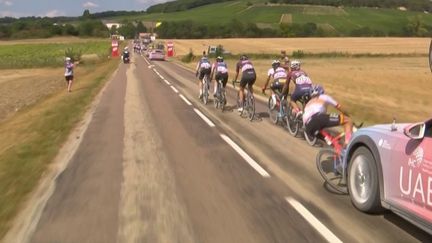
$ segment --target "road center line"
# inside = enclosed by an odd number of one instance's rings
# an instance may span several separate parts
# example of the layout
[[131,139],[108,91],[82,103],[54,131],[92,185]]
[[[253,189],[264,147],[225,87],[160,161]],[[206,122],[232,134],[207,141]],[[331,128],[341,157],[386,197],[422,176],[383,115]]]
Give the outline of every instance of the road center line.
[[181,94],[179,95],[182,100],[188,105],[190,106],[193,104],[188,101],[190,100],[188,100]]
[[220,135],[224,141],[228,143],[247,163],[258,172],[261,176],[266,177],[270,177],[270,174],[266,171],[254,160],[241,148],[233,141],[227,136],[223,134],[220,134]]
[[165,79],[163,77],[164,82],[168,85],[171,85],[171,83]]
[[336,236],[324,225],[313,215],[299,202],[291,197],[287,197],[286,199],[288,203],[302,215],[302,217],[306,219],[306,221],[314,227],[328,242],[335,243],[342,243],[342,241]]
[[176,93],[178,93],[178,91],[174,86],[170,86],[172,90]]
[[194,108],[195,113],[196,113],[211,127],[215,127],[215,124],[208,118],[202,113],[198,110],[199,109]]

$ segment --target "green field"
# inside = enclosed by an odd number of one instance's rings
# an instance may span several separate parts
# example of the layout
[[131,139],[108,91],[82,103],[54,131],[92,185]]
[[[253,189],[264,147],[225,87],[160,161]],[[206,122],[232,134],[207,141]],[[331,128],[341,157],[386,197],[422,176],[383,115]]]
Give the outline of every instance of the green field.
[[161,13],[147,14],[139,17],[135,16],[131,17],[119,17],[118,20],[128,19],[133,20],[140,19],[146,21],[173,21],[190,20],[209,25],[229,23],[234,18],[242,21],[267,24],[278,25],[283,14],[291,14],[293,23],[303,24],[311,22],[333,28],[340,33],[348,33],[353,30],[368,26],[374,30],[389,32],[399,32],[402,26],[407,25],[411,19],[417,16],[425,23],[432,23],[432,14],[408,11],[402,11],[395,9],[361,8],[352,8],[348,7],[342,8],[328,6],[304,5],[284,5],[276,6],[266,5],[261,1],[249,1],[255,4],[251,6],[247,6],[247,1],[233,1],[207,5],[185,11],[169,13]]
[[63,64],[66,50],[71,49],[75,52],[79,52],[83,55],[96,55],[101,58],[108,56],[111,47],[111,43],[106,40],[102,41],[89,41],[74,43],[61,43],[31,44],[0,45],[0,69],[21,68],[52,67],[58,66]]

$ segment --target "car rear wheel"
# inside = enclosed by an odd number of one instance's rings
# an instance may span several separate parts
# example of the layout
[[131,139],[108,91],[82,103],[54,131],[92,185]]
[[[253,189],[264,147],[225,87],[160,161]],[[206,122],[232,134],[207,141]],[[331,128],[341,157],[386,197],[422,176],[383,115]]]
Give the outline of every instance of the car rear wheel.
[[352,157],[351,157],[348,169],[348,188],[351,200],[355,207],[362,211],[370,213],[374,213],[382,211],[380,199],[379,182],[378,173],[374,157],[366,147],[361,147],[356,149]]

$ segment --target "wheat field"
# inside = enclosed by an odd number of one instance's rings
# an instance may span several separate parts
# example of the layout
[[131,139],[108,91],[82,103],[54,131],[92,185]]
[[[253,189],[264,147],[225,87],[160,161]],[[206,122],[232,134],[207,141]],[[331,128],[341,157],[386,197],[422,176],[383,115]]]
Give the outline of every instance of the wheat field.
[[[323,58],[306,58],[302,60],[302,67],[309,75],[314,83],[323,85],[327,93],[331,95],[345,107],[354,117],[358,121],[364,121],[368,124],[381,123],[390,123],[394,117],[400,122],[412,122],[421,121],[432,117],[432,75],[429,67],[427,54],[430,40],[426,38],[394,39],[387,38],[367,39],[359,39],[353,38],[331,40],[326,38],[320,39],[288,40],[265,40],[259,39],[255,41],[243,40],[224,40],[214,40],[215,43],[222,43],[229,50],[236,50],[236,53],[243,52],[276,52],[280,49],[290,50],[287,45],[282,49],[283,43],[294,43],[298,46],[292,48],[318,52],[333,51],[339,50],[351,53],[362,53],[366,52],[390,54],[395,53],[418,53],[425,54],[425,56],[390,57],[371,57],[351,58],[345,57]],[[271,67],[272,59],[253,60],[257,73],[257,81],[254,89],[258,92],[265,82],[267,70]],[[198,43],[205,43],[204,40],[193,40],[189,43],[181,40],[176,47],[186,49],[192,47],[199,48]],[[236,60],[228,60],[230,71],[230,81],[234,76],[234,69]],[[189,67],[194,68],[197,63],[189,63]],[[237,49],[229,49],[230,45],[237,46]],[[263,45],[268,46],[266,50]]]
[[195,55],[200,55],[202,51],[206,51],[209,45],[223,45],[224,49],[234,54],[245,53],[274,53],[278,54],[282,50],[286,50],[288,54],[294,51],[301,50],[305,52],[315,53],[338,52],[344,52],[355,54],[361,53],[366,54],[422,54],[427,55],[429,46],[430,38],[275,38],[237,39],[204,39],[182,40],[173,40],[175,47],[176,55],[186,55],[191,48]]

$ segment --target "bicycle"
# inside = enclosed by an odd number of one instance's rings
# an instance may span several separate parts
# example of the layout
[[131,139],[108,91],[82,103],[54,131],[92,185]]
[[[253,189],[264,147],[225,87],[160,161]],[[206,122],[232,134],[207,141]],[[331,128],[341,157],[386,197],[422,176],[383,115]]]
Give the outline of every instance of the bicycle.
[[[333,189],[340,193],[344,194],[348,194],[348,191],[346,183],[347,181],[347,163],[344,159],[345,155],[345,151],[343,145],[343,139],[346,133],[342,132],[333,137],[329,132],[328,132],[323,129],[318,132],[324,139],[327,144],[331,148],[324,148],[319,151],[316,157],[316,165],[318,170],[320,174],[328,185]],[[354,124],[353,129],[353,133],[364,124],[362,123],[359,125]]]
[[298,115],[293,113],[292,108],[288,108],[288,114],[286,118],[287,127],[291,135],[296,136],[297,136],[301,128],[303,131],[305,139],[311,146],[315,145],[317,139],[316,137],[312,137],[306,133],[305,126],[303,122],[302,114],[304,113],[304,109],[306,105],[306,104],[310,99],[310,98],[309,94],[304,94],[299,100],[302,106],[302,113]]
[[[238,108],[242,106],[243,109],[242,110],[240,114],[241,117],[244,117],[245,114],[251,122],[254,118],[255,114],[255,99],[253,94],[252,87],[249,85],[247,85],[247,92],[246,97],[243,102],[240,101],[240,97],[239,96],[240,92],[238,90],[237,95],[237,106]],[[234,88],[235,88],[235,83],[241,83],[233,79],[232,83]]]
[[217,87],[216,96],[214,102],[214,104],[216,109],[220,108],[222,111],[223,113],[226,103],[226,92],[224,87],[223,86],[222,80],[217,80]]
[[[270,88],[266,89],[271,89],[274,93],[276,99],[276,103],[275,104],[271,95],[269,98],[268,103],[268,107],[270,119],[274,124],[278,124],[280,122],[284,122],[287,115],[287,103],[284,95],[281,100],[280,96],[278,91]],[[265,90],[263,93],[265,94]]]
[[208,74],[206,74],[203,79],[202,82],[203,82],[202,91],[202,99],[204,104],[206,105],[208,103],[209,95],[210,82],[210,78]]

